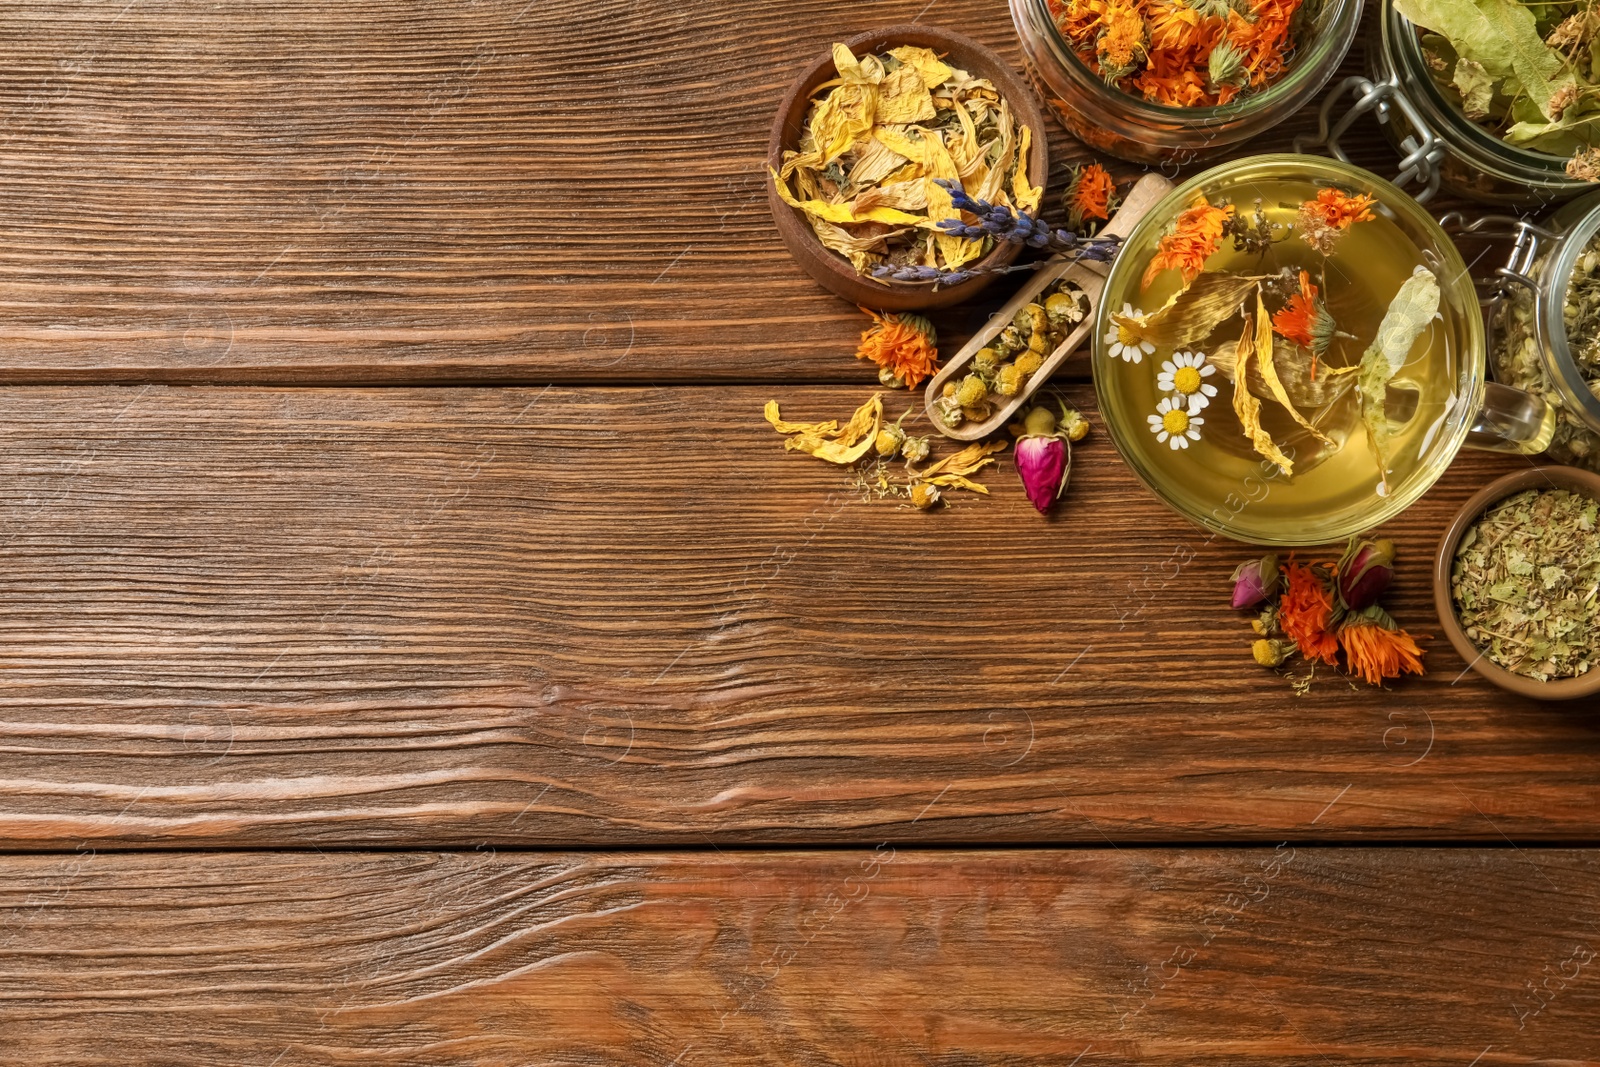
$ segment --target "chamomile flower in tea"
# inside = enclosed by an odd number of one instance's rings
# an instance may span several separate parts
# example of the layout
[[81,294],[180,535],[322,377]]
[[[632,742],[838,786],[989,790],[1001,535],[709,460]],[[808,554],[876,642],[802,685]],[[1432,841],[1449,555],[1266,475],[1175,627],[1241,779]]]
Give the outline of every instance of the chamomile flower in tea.
[[1272,85],[1291,67],[1307,17],[1314,12],[1319,0],[1049,0],[1049,9],[1059,31],[1086,66],[1110,85],[1151,102],[1177,107],[1223,105]]
[[1157,378],[1157,386],[1162,392],[1172,393],[1188,402],[1189,406],[1196,410],[1204,409],[1218,392],[1216,386],[1204,380],[1217,373],[1216,368],[1208,362],[1204,353],[1181,351],[1161,364],[1161,371]]
[[992,204],[1032,213],[1039,205],[1043,189],[1032,184],[1026,167],[1034,132],[1014,119],[1010,105],[989,81],[947,64],[931,49],[902,45],[879,55],[855,57],[846,46],[835,44],[832,56],[838,77],[823,84],[813,98],[799,145],[784,153],[781,169],[770,173],[782,200],[805,215],[822,245],[848,259],[859,274],[871,277],[877,269],[920,268],[952,273],[985,255],[994,245],[994,238],[955,235],[939,226],[940,221],[963,221],[952,201],[951,185]]

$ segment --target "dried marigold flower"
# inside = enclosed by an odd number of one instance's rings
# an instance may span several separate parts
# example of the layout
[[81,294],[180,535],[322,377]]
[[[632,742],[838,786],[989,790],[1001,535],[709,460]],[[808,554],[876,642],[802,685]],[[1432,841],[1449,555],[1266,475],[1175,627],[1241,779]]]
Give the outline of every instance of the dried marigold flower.
[[1377,202],[1375,197],[1364,194],[1352,196],[1334,188],[1324,188],[1319,191],[1316,198],[1302,203],[1299,213],[1300,236],[1308,245],[1325,255],[1331,254],[1337,239],[1355,223],[1373,220],[1374,216],[1371,209]]
[[1315,381],[1316,361],[1324,355],[1337,334],[1337,323],[1318,296],[1318,287],[1310,282],[1308,271],[1299,271],[1300,292],[1291,295],[1286,306],[1272,316],[1273,331],[1288,340],[1311,351],[1313,355],[1311,378]]
[[1294,641],[1301,654],[1311,661],[1321,660],[1331,666],[1337,666],[1338,639],[1330,630],[1333,620],[1333,594],[1310,566],[1290,561],[1284,569],[1287,584],[1279,606],[1279,624],[1288,638]]
[[937,337],[935,329],[927,319],[919,315],[886,313],[882,315],[865,308],[860,308],[875,321],[862,333],[856,356],[879,365],[881,382],[885,372],[909,388],[913,388],[937,371]]
[[1108,220],[1110,210],[1110,203],[1115,193],[1115,183],[1103,166],[1096,162],[1088,165],[1074,168],[1072,180],[1063,196],[1063,202],[1067,210],[1069,224],[1076,228],[1091,219]]
[[1185,285],[1190,283],[1203,271],[1206,260],[1215,252],[1222,242],[1225,224],[1235,211],[1232,205],[1212,206],[1203,194],[1197,194],[1190,207],[1177,217],[1170,232],[1161,238],[1141,281],[1141,288],[1147,288],[1162,271],[1172,269],[1180,271]]
[[1407,632],[1399,628],[1387,614],[1375,605],[1349,617],[1339,631],[1338,640],[1345,650],[1350,673],[1360,676],[1371,685],[1378,686],[1388,679],[1398,678],[1404,674],[1423,675],[1425,671],[1421,659],[1423,652]]

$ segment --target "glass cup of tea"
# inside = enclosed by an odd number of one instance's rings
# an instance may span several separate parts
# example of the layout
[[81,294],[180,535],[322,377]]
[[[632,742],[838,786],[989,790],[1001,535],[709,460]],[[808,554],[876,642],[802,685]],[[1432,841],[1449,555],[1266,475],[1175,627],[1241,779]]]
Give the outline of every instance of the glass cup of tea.
[[1337,161],[1300,155],[1266,155],[1240,159],[1206,171],[1173,190],[1132,229],[1105,282],[1093,335],[1092,365],[1102,418],[1124,460],[1164,502],[1202,527],[1240,541],[1279,547],[1340,541],[1394,518],[1433,485],[1463,446],[1530,454],[1544,450],[1555,428],[1555,412],[1537,396],[1487,381],[1483,321],[1477,292],[1462,257],[1441,227],[1409,195],[1368,171]]

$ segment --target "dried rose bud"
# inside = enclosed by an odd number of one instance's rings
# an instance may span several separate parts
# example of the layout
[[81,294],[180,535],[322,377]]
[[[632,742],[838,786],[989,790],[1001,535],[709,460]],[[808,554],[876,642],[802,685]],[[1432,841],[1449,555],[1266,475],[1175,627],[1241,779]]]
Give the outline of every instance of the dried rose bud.
[[1374,604],[1392,581],[1396,547],[1389,539],[1369,540],[1353,538],[1337,566],[1336,586],[1340,601],[1346,609],[1353,612],[1360,611]]
[[1015,454],[1016,466],[1029,499],[1040,513],[1045,513],[1064,491],[1070,471],[1070,456],[1068,439],[1056,432],[1056,423],[1053,414],[1047,408],[1037,407],[1029,411],[1024,420],[1024,434],[1016,441]]
[[1281,576],[1277,555],[1270,553],[1260,559],[1249,561],[1238,566],[1233,573],[1231,579],[1234,584],[1232,606],[1236,609],[1252,608],[1275,594],[1280,586]]
[[1262,639],[1252,643],[1252,653],[1256,662],[1263,667],[1278,667],[1292,655],[1296,647],[1293,641]]

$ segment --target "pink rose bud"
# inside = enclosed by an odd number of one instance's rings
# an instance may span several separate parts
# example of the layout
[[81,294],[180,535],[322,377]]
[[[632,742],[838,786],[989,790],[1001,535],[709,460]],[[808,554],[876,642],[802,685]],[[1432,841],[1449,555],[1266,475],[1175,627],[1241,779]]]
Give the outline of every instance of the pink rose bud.
[[1346,551],[1338,563],[1336,585],[1341,602],[1348,611],[1357,612],[1374,605],[1393,579],[1396,550],[1394,543],[1388,539],[1370,540],[1352,539]]
[[1070,469],[1069,444],[1065,438],[1055,433],[1055,418],[1046,408],[1033,408],[1026,417],[1024,424],[1026,432],[1015,444],[1015,463],[1028,497],[1040,513],[1045,513],[1064,491]]
[[1233,587],[1232,606],[1236,609],[1252,608],[1278,592],[1281,579],[1278,557],[1274,554],[1269,554],[1259,559],[1249,561],[1238,566],[1232,574]]

